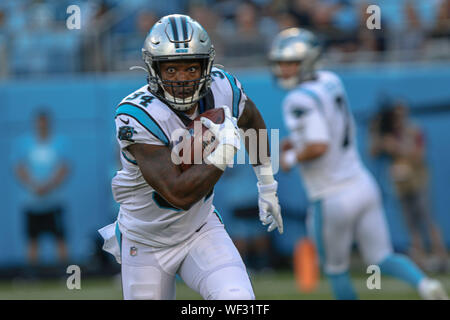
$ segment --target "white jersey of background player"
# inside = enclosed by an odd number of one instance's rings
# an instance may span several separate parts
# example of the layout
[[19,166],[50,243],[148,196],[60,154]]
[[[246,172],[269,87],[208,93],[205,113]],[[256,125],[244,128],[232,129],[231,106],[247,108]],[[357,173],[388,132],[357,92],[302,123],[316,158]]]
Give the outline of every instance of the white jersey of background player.
[[320,145],[327,149],[322,156],[313,161],[303,162],[300,167],[304,183],[310,198],[314,200],[333,192],[352,178],[364,174],[365,169],[361,163],[354,141],[354,128],[353,119],[347,108],[345,91],[339,78],[331,72],[321,71],[316,73],[314,81],[308,81],[298,86],[287,95],[283,102],[283,114],[285,123],[290,133],[290,141],[295,145],[295,149],[301,150],[306,145],[313,143]]
[[[104,250],[114,254],[122,266],[122,284],[124,299],[175,299],[175,275],[179,274],[186,284],[207,299],[254,299],[254,293],[244,265],[238,252],[224,228],[220,216],[213,206],[213,188],[240,146],[240,134],[238,129],[266,129],[265,124],[254,104],[244,93],[240,84],[235,78],[223,70],[212,67],[215,51],[206,32],[199,23],[184,15],[169,15],[158,21],[150,31],[144,43],[143,56],[148,73],[148,83],[123,99],[116,111],[117,138],[121,149],[122,170],[117,173],[112,182],[114,198],[121,205],[117,222],[99,230],[105,240]],[[212,153],[205,158],[205,163],[195,164],[183,172],[173,160],[171,151],[180,141],[180,134],[173,134],[180,129],[185,129],[191,120],[210,108],[224,108],[225,119],[223,124],[217,125],[205,118],[201,121],[215,136],[218,144]],[[270,159],[263,161],[259,159],[254,167],[258,180],[260,219],[264,225],[269,224],[268,232],[278,228],[279,232],[283,231],[282,221]]]
[[315,67],[321,52],[321,48],[314,34],[304,29],[292,28],[281,32],[274,40],[269,56],[272,63],[272,69],[280,87],[290,90],[283,102],[283,115],[290,136],[282,142],[280,159],[282,170],[288,170],[299,162],[302,179],[311,204],[308,217],[308,229],[314,239],[322,270],[328,277],[334,294],[337,299],[356,299],[356,293],[352,286],[348,272],[352,243],[356,241],[366,263],[370,265],[378,265],[383,273],[402,279],[418,289],[419,293],[426,299],[438,299],[447,298],[440,282],[428,278],[406,257],[393,253],[388,230],[383,211],[379,190],[372,176],[362,163],[358,153],[355,138],[355,125],[348,103],[346,93],[342,83],[336,74],[326,71],[316,71]]

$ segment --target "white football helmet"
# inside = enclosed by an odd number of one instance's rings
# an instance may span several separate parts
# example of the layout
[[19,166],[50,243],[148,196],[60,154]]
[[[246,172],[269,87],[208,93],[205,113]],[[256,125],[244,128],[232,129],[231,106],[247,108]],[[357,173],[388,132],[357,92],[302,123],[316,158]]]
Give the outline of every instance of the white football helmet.
[[[276,78],[279,85],[283,88],[288,89],[292,89],[301,82],[307,80],[312,79],[316,70],[316,65],[322,51],[318,40],[314,34],[307,30],[299,28],[289,28],[279,33],[273,41],[269,54],[269,60],[271,64],[272,71]],[[299,62],[298,70],[295,75],[286,79],[281,78],[280,69],[278,62]]]
[[[148,78],[149,90],[157,97],[167,103],[176,110],[181,111],[185,111],[189,109],[198,101],[205,96],[209,89],[212,81],[210,74],[215,55],[215,50],[205,29],[197,22],[188,16],[177,14],[162,17],[152,28],[146,38],[142,49],[143,59],[148,72]],[[198,79],[187,81],[178,81],[162,80],[160,70],[160,63],[175,60],[197,60],[201,62],[202,70],[202,76]],[[192,91],[192,95],[185,98],[174,97],[165,88],[176,88],[182,87],[183,93],[186,91],[189,95]]]

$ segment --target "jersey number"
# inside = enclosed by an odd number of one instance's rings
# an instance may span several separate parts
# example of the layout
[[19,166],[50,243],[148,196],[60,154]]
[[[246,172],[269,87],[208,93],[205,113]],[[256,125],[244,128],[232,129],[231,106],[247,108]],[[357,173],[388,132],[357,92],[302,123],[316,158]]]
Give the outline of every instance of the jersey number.
[[144,107],[146,107],[151,103],[154,98],[153,96],[146,95],[142,95],[145,93],[143,92],[137,92],[132,96],[126,99],[127,100],[133,100],[137,98],[138,97],[140,97],[141,101],[138,103]]
[[220,72],[218,71],[213,71],[210,73],[214,76],[212,77],[218,77],[222,79],[224,79],[225,76]]
[[339,110],[343,113],[344,121],[344,134],[343,139],[341,144],[343,148],[345,148],[349,146],[350,142],[350,131],[351,121],[349,111],[345,99],[342,95],[338,95],[335,99],[335,102]]

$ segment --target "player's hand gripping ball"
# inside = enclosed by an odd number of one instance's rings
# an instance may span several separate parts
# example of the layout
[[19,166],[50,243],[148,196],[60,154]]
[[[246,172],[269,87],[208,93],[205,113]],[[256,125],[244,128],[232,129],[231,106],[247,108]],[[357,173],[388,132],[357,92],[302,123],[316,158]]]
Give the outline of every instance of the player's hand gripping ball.
[[[180,166],[182,171],[189,169],[195,162],[195,160],[201,159],[203,161],[210,153],[214,151],[217,145],[217,141],[211,131],[201,123],[200,118],[204,117],[209,119],[216,124],[223,124],[225,116],[223,108],[209,109],[197,117],[186,127],[190,134],[190,142],[188,139],[187,143],[184,143],[180,150],[179,155],[182,159]],[[190,153],[191,157],[182,157],[185,152]],[[182,162],[187,158],[188,161]],[[201,128],[201,133],[199,129],[199,128]]]

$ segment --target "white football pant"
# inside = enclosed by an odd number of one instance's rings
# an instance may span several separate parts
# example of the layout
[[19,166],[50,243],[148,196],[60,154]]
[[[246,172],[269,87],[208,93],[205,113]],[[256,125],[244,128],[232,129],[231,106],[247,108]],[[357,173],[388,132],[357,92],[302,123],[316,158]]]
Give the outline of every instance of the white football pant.
[[371,174],[364,174],[347,185],[339,191],[315,202],[308,212],[307,224],[309,233],[315,241],[316,246],[324,272],[328,274],[337,274],[347,271],[349,267],[352,245],[355,240],[365,262],[368,265],[381,263],[386,257],[392,253],[392,248],[387,224],[385,218],[378,187]]
[[148,246],[122,237],[122,283],[124,299],[160,299],[164,300],[175,299],[175,281],[177,273],[189,287],[201,294],[204,299],[223,300],[251,300],[255,299],[252,286],[240,255],[219,219],[215,214],[211,214],[204,226],[185,242],[171,247],[157,248]]

